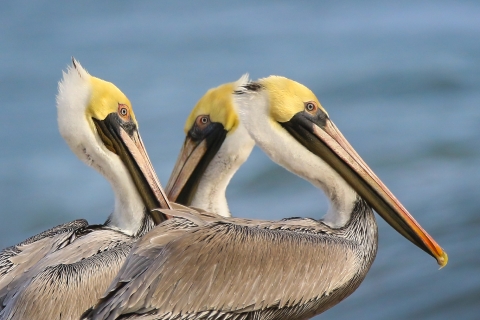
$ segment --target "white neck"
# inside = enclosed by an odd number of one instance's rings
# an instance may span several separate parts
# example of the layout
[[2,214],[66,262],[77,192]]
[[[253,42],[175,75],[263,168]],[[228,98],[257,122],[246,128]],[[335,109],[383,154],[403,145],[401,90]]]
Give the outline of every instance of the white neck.
[[95,130],[94,132],[86,117],[85,111],[91,96],[91,86],[88,73],[80,66],[78,70],[70,66],[58,87],[57,104],[59,131],[73,152],[84,162],[95,169],[109,181],[114,192],[115,198],[114,210],[109,219],[109,226],[131,235],[135,235],[143,227],[145,206],[126,167],[117,155],[107,149]]
[[226,189],[232,177],[249,156],[253,148],[254,143],[243,126],[239,125],[235,130],[228,135],[220,148],[208,166],[200,181],[196,192],[192,200],[191,205],[205,210],[211,212],[227,217],[231,216],[228,206],[226,196]]
[[323,222],[334,228],[341,227],[349,221],[353,207],[357,198],[357,194],[339,174],[320,158],[309,151],[289,134],[283,127],[271,119],[269,112],[269,100],[266,92],[262,91],[258,92],[249,92],[241,94],[235,96],[235,102],[241,121],[256,143],[272,160],[286,169],[303,178],[324,191],[330,202],[329,210],[323,218]]

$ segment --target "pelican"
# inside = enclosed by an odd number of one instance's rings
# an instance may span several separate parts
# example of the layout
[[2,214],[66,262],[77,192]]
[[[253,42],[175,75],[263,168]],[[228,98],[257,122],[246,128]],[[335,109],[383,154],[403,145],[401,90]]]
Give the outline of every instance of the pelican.
[[183,146],[166,187],[166,192],[169,200],[184,205],[198,208],[227,217],[231,215],[225,195],[226,189],[231,179],[241,165],[246,161],[254,146],[254,142],[241,124],[233,105],[233,94],[234,89],[248,83],[248,73],[235,82],[224,84],[218,87],[210,89],[197,103],[188,117],[184,129],[186,136]]
[[115,85],[90,75],[74,58],[58,85],[57,106],[59,131],[71,149],[80,159],[103,175],[111,184],[115,197],[114,210],[103,225],[88,225],[87,220],[78,220],[58,226],[32,237],[16,245],[3,250],[0,256],[0,295],[3,309],[0,313],[0,319],[70,319],[79,318],[83,311],[94,304],[108,286],[120,268],[134,242],[157,224],[167,219],[164,215],[152,209],[157,208],[171,208],[151,164],[138,131],[138,125],[129,100]]
[[292,218],[279,221],[266,221],[221,217],[192,209],[159,210],[174,218],[156,227],[136,243],[124,265],[110,287],[95,307],[83,315],[88,319],[308,319],[334,306],[355,291],[365,277],[375,258],[377,249],[377,227],[372,208],[402,235],[434,258],[442,268],[448,261],[447,254],[415,220],[359,156],[336,127],[313,93],[303,85],[283,77],[271,76],[236,88],[234,99],[240,120],[257,145],[274,161],[307,180],[325,192],[331,204],[323,219]]

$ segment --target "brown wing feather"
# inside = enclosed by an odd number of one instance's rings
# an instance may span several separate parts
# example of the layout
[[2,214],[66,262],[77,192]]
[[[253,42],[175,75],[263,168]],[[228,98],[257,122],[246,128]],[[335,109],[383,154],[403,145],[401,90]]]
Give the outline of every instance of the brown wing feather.
[[[59,317],[67,319],[74,319],[79,317],[84,310],[92,306],[105,291],[121,267],[133,244],[134,239],[117,231],[99,228],[72,241],[68,245],[45,256],[34,265],[11,282],[7,288],[8,293],[5,297],[5,307],[0,313],[0,319],[55,319]],[[48,240],[57,244],[64,240],[62,235],[56,235],[51,238],[44,238],[29,245]]]
[[[328,295],[352,279],[356,274],[359,263],[354,252],[354,244],[342,239],[322,236],[321,228],[314,233],[307,230],[312,228],[312,223],[301,224],[297,227],[306,232],[284,231],[295,228],[295,222],[259,222],[253,223],[240,219],[225,219],[211,222],[205,226],[186,229],[172,240],[146,250],[137,245],[128,258],[129,268],[124,268],[117,277],[111,291],[87,316],[96,319],[116,319],[119,315],[132,313],[148,315],[153,312],[158,319],[189,319],[204,315],[251,312],[273,308],[289,308],[308,303],[323,296]],[[160,226],[148,233],[149,237],[166,232]],[[142,270],[130,266],[141,265]]]
[[16,263],[12,261],[18,255],[26,251],[26,248],[30,248],[34,246],[27,246],[46,238],[51,238],[58,235],[63,235],[67,238],[71,236],[72,232],[88,225],[87,221],[83,219],[74,220],[74,221],[59,225],[29,238],[13,246],[3,249],[0,253],[0,282],[3,277],[10,272],[17,266],[21,263],[27,261],[32,262],[31,258],[20,261]]
[[10,290],[13,281],[16,281],[32,268],[36,263],[46,256],[59,249],[71,240],[76,231],[88,225],[86,220],[80,219],[57,226],[31,237],[16,245],[6,248],[0,252],[0,310],[2,309],[5,297]]

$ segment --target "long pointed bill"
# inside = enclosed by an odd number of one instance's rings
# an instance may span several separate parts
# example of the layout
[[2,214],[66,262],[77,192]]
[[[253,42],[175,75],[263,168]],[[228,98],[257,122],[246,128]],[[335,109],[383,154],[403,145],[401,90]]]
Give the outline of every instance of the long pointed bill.
[[161,186],[147,153],[139,133],[135,126],[130,123],[126,125],[121,122],[116,114],[110,114],[102,121],[93,119],[102,140],[106,144],[107,148],[118,155],[127,168],[144,202],[147,209],[155,223],[159,224],[169,218],[160,212],[153,210],[159,208],[168,209],[172,209],[166,195]]
[[220,124],[209,133],[209,135],[200,140],[192,138],[189,134],[186,138],[167,185],[166,189],[167,195],[169,200],[175,202],[185,205],[190,205],[202,177],[210,162],[218,151],[226,137],[226,132]]
[[397,199],[373,172],[343,136],[331,120],[327,118],[320,126],[314,123],[301,114],[297,114],[288,122],[282,124],[294,137],[312,152],[320,157],[336,170],[352,187],[362,198],[366,200],[381,217],[403,236],[435,258],[441,267],[445,266],[448,261],[448,256],[429,234],[422,228]]

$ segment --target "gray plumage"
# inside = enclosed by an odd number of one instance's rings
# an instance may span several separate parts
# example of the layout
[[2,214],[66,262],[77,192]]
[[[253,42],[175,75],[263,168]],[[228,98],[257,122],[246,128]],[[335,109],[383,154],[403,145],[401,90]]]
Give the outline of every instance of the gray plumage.
[[[89,226],[86,220],[75,220],[75,221],[58,226],[30,238],[17,245],[4,249],[0,254],[0,320],[23,319],[74,319],[79,317],[85,310],[93,305],[107,288],[121,267],[133,244],[139,237],[132,237],[103,225]],[[139,236],[143,234],[154,225],[150,221]]]
[[155,228],[136,243],[126,262],[104,297],[95,307],[84,315],[85,319],[160,319],[164,320],[197,319],[307,319],[333,306],[351,294],[363,280],[375,257],[377,246],[377,229],[372,210],[362,199],[357,200],[351,220],[342,228],[333,229],[319,221],[311,219],[295,218],[278,221],[262,221],[220,217],[204,212],[185,209],[180,211],[161,211],[176,217]]
[[[37,255],[37,259],[30,257],[25,261],[16,261],[14,264],[15,257],[26,251],[29,244],[36,242],[45,238],[50,238],[56,235],[63,234],[71,235],[73,231],[77,230],[88,225],[87,221],[83,219],[79,219],[52,228],[29,238],[16,245],[3,249],[0,253],[0,284],[4,280],[5,276],[21,265],[25,270],[26,263],[33,264],[37,262],[39,258],[44,257],[41,253]],[[47,250],[45,253],[49,253],[48,249],[43,248]]]

